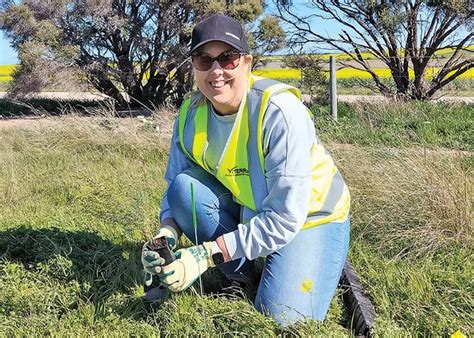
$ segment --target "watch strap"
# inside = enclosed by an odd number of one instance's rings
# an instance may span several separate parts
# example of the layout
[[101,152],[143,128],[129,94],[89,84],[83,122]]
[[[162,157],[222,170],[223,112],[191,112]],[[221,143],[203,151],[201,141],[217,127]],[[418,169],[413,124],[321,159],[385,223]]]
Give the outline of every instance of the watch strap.
[[216,241],[211,241],[213,242],[204,242],[203,245],[205,247],[208,254],[208,259],[207,257],[208,265],[209,267],[213,267],[219,264],[220,264],[224,263],[224,259],[222,251],[219,247]]

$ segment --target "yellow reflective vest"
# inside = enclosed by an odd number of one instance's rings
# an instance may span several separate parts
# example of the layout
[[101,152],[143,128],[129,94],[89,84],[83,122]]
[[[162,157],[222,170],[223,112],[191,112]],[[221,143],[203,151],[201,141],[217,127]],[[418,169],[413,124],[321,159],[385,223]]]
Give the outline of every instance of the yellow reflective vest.
[[[178,120],[178,130],[180,143],[183,151],[188,158],[213,175],[232,193],[236,202],[242,205],[241,222],[245,222],[251,217],[261,211],[262,202],[266,195],[265,163],[263,147],[263,123],[266,110],[271,97],[281,92],[288,91],[301,99],[301,94],[296,88],[273,80],[251,76],[249,86],[249,90],[237,114],[234,125],[217,167],[217,172],[213,173],[211,169],[207,167],[204,157],[208,142],[207,133],[208,107],[206,102],[196,105],[192,104],[192,94],[185,99],[180,110]],[[331,157],[316,137],[311,151],[312,163],[312,187],[310,201],[310,207],[303,229],[330,222],[343,222],[347,217],[350,207],[350,195],[342,177]],[[186,133],[192,133],[192,142],[185,143],[185,137]]]

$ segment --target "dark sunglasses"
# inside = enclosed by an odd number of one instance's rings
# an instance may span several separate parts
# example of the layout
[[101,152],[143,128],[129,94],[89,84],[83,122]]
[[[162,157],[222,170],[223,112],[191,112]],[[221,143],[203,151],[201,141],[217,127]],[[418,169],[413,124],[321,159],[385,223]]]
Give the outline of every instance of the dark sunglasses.
[[193,66],[198,70],[202,71],[206,71],[210,69],[214,63],[214,60],[218,62],[221,68],[228,70],[235,69],[239,64],[240,58],[242,55],[246,55],[246,53],[240,52],[236,50],[228,51],[222,53],[216,57],[212,57],[206,54],[202,54],[192,55],[191,58]]

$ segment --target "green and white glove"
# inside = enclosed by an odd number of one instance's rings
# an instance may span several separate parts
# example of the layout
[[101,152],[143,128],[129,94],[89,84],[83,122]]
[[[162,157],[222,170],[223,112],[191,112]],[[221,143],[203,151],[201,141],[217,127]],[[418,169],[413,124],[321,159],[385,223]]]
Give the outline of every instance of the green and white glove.
[[[163,258],[159,256],[158,252],[153,251],[148,248],[149,243],[145,243],[142,248],[141,261],[145,272],[144,279],[145,285],[150,286],[152,282],[152,275],[161,273],[161,267],[165,262]],[[156,236],[152,240],[163,237],[164,237],[173,251],[176,247],[176,244],[178,240],[178,234],[175,229],[170,226],[164,225],[159,230]]]
[[175,254],[177,259],[170,264],[162,267],[160,277],[161,283],[174,292],[178,292],[186,289],[203,273],[209,268],[215,266],[215,265],[212,259],[212,250],[213,246],[217,246],[217,242],[205,242],[201,245],[195,246],[188,248],[178,250]]
[[144,268],[144,282],[146,286],[151,286],[153,278],[152,276],[161,273],[162,266],[165,262],[165,259],[161,257],[157,252],[147,249],[147,244],[145,244],[142,249],[141,261]]
[[153,240],[158,238],[165,237],[165,238],[173,251],[176,247],[179,237],[177,231],[172,227],[168,225],[165,225],[161,226],[157,234],[153,239]]

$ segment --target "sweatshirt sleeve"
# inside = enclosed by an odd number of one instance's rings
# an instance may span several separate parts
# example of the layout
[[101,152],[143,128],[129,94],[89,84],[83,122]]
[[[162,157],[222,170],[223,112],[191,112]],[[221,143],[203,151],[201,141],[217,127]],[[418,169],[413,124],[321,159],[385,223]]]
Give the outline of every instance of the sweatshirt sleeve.
[[266,256],[276,251],[290,242],[296,235],[303,225],[308,212],[311,188],[311,148],[315,139],[315,131],[313,123],[308,114],[305,106],[291,93],[282,93],[273,98],[266,111],[263,134],[264,140],[265,172],[268,194],[263,202],[261,211],[244,224],[239,224],[237,230],[224,235],[227,248],[233,260],[244,256],[251,260],[261,256]]
[[178,118],[174,125],[168,161],[165,174],[165,179],[167,186],[163,195],[161,203],[160,214],[160,222],[164,219],[168,218],[173,216],[170,209],[167,197],[168,189],[170,184],[178,174],[187,169],[195,165],[194,163],[190,161],[183,151],[181,145],[179,141],[178,128]]

